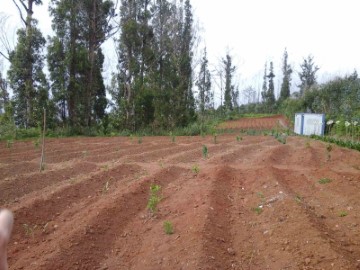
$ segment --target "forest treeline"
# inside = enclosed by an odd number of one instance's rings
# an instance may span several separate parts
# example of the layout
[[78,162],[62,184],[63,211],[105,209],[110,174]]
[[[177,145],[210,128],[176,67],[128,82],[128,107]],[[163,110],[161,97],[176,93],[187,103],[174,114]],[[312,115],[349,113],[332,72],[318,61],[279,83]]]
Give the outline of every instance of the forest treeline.
[[[297,111],[321,112],[336,117],[355,119],[360,118],[360,81],[356,72],[343,78],[337,78],[325,84],[317,84],[316,77],[317,67],[312,56],[308,56],[300,66],[301,71],[294,75],[294,68],[288,64],[288,54],[285,49],[282,61],[282,74],[275,74],[273,61],[265,65],[261,97],[256,98],[256,90],[251,86],[240,92],[247,98],[248,104],[239,106],[240,91],[234,79],[236,70],[232,57],[227,52],[219,64],[220,77],[215,78],[210,70],[205,47],[198,62],[198,68],[194,68],[196,44],[198,32],[195,26],[190,0],[121,0],[119,6],[111,0],[51,0],[49,9],[54,35],[45,39],[38,27],[36,18],[41,15],[34,12],[33,6],[42,4],[42,0],[15,0],[23,26],[17,32],[17,42],[14,48],[7,47],[0,53],[10,64],[7,74],[0,73],[0,138],[12,136],[18,130],[38,129],[42,126],[43,110],[46,109],[48,130],[68,135],[83,134],[87,135],[134,132],[145,129],[151,132],[171,130],[175,128],[202,125],[204,120],[214,117],[230,118],[237,114],[246,112],[273,113],[280,112],[290,116]],[[108,38],[114,38],[116,43],[117,65],[109,85],[105,85],[103,74],[105,52],[101,48]],[[277,75],[282,77],[280,97],[276,98],[274,91],[274,79]],[[296,74],[300,79],[299,92],[290,94],[291,82]],[[221,88],[221,105],[215,108],[214,87]],[[10,88],[13,95],[9,98]],[[111,96],[111,101],[107,97],[107,93]],[[44,73],[47,65],[48,74]]]

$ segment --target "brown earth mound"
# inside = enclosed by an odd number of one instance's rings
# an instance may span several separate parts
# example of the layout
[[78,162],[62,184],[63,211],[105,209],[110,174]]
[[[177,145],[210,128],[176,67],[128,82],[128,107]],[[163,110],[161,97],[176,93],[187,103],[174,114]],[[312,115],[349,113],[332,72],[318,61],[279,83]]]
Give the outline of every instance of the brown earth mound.
[[[9,249],[9,269],[260,269],[360,269],[360,153],[335,146],[328,156],[325,143],[299,137],[287,137],[287,144],[282,144],[270,136],[243,136],[241,141],[237,141],[236,134],[218,136],[216,144],[213,137],[177,137],[174,143],[170,137],[144,137],[140,145],[136,139],[124,138],[89,138],[51,139],[47,143],[45,172],[38,172],[39,150],[30,142],[15,142],[12,148],[6,148],[5,143],[0,144],[0,207],[10,208],[15,213],[15,225]],[[224,124],[238,128],[268,128],[281,119],[276,118],[240,120]],[[160,200],[155,215],[147,209],[151,184],[161,185]],[[163,227],[166,220],[173,225],[173,234],[166,234]],[[203,145],[208,147],[208,158],[202,155]]]

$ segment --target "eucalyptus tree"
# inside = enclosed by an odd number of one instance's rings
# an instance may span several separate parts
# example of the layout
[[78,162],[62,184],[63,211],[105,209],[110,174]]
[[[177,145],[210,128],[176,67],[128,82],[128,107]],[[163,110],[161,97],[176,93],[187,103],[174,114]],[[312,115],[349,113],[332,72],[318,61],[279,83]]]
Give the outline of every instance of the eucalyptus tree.
[[203,54],[200,65],[200,69],[197,80],[196,81],[196,85],[198,89],[198,97],[199,111],[201,115],[204,115],[206,110],[210,109],[213,105],[213,94],[211,91],[211,75],[209,70],[208,63],[206,48],[205,47]]
[[69,125],[78,132],[83,127],[91,127],[100,119],[105,115],[105,110],[107,103],[105,89],[102,74],[104,56],[101,49],[101,45],[111,36],[116,32],[116,29],[110,21],[116,16],[113,2],[109,0],[51,0],[50,13],[52,17],[52,27],[56,35],[49,39],[48,56],[47,55],[51,81],[51,86],[55,101],[58,106],[58,111],[60,116],[63,121],[68,121]]

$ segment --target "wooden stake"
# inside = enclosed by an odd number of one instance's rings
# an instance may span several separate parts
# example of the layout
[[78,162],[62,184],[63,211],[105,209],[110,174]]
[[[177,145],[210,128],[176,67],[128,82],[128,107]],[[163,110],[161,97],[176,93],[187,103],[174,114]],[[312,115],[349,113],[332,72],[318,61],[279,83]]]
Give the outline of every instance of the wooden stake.
[[45,160],[45,152],[44,154],[45,146],[45,139],[46,123],[46,110],[44,107],[43,112],[43,126],[42,143],[42,149],[40,165],[40,173],[43,169],[43,168]]

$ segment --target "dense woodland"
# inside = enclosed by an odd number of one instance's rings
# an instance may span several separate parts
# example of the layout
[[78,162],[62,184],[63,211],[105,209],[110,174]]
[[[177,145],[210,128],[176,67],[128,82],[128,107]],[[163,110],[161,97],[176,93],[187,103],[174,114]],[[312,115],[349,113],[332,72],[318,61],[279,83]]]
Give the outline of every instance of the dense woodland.
[[[318,84],[316,79],[317,67],[312,56],[305,57],[298,67],[290,67],[286,49],[282,59],[282,74],[275,74],[273,61],[265,64],[261,98],[256,98],[256,90],[252,87],[240,90],[234,81],[235,72],[240,72],[233,64],[233,57],[225,52],[223,59],[218,63],[220,78],[212,75],[205,47],[199,60],[195,58],[196,43],[198,32],[194,24],[193,13],[190,0],[121,0],[119,4],[109,0],[51,0],[50,14],[55,35],[46,39],[40,31],[36,19],[40,14],[34,13],[33,5],[42,5],[42,0],[13,0],[23,24],[17,32],[17,45],[12,49],[3,42],[2,59],[11,63],[7,74],[0,73],[0,139],[13,136],[20,130],[39,130],[42,125],[44,108],[47,115],[47,127],[53,134],[72,135],[79,134],[92,135],[123,134],[149,130],[152,134],[177,128],[199,125],[203,128],[204,121],[214,118],[231,118],[240,113],[283,113],[290,117],[296,112],[303,111],[325,113],[330,117],[358,121],[360,117],[360,80],[356,72],[342,78],[336,78],[324,84]],[[109,38],[115,38],[117,49],[117,68],[109,85],[105,85],[103,76],[104,54],[102,46]],[[298,92],[290,93],[292,76],[298,76],[301,82]],[[280,96],[276,99],[274,91],[274,77],[282,77]],[[215,108],[214,87],[221,88],[221,105]],[[247,98],[248,104],[240,105],[239,99],[240,93]],[[106,92],[112,97],[109,101]],[[13,96],[9,98],[10,89]],[[300,68],[299,72],[293,71]]]

